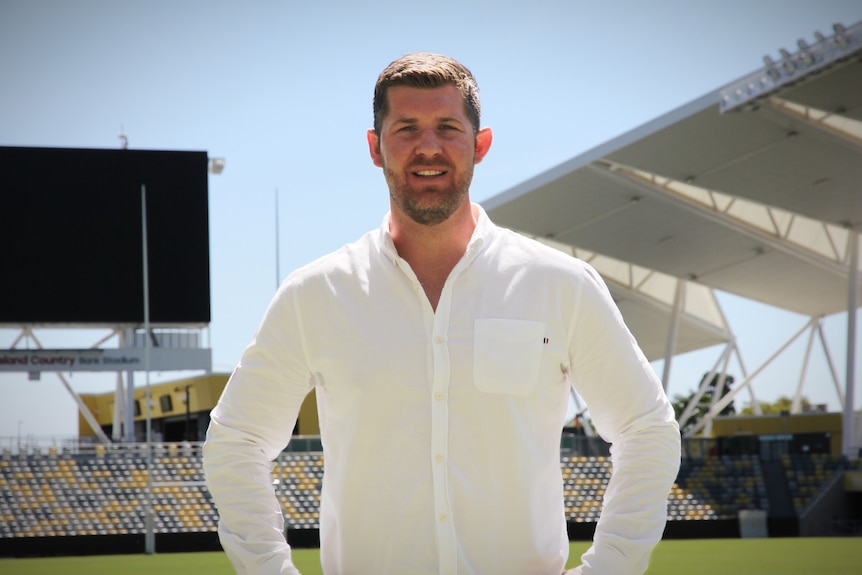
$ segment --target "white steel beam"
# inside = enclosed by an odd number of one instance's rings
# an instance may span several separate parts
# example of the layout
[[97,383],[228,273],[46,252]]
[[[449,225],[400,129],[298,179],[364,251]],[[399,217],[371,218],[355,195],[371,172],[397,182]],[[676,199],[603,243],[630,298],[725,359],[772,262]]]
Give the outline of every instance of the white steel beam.
[[[657,174],[649,174],[628,166],[603,159],[592,164],[596,171],[612,179],[619,179],[636,186],[645,193],[683,209],[699,217],[709,220],[735,232],[753,239],[769,247],[812,265],[834,276],[843,278],[847,272],[846,267],[839,262],[833,261],[798,247],[787,241],[730,217],[722,211],[684,197],[668,189],[667,184],[674,181]],[[658,180],[667,181],[662,185]]]
[[663,370],[662,383],[665,392],[667,391],[670,377],[672,360],[675,353],[676,344],[682,313],[684,307],[685,299],[686,281],[677,277],[674,300],[667,337]]
[[859,232],[851,231],[849,239],[848,253],[850,270],[848,285],[848,320],[847,327],[845,396],[842,432],[842,452],[848,457],[858,457],[851,450],[861,447],[852,445],[854,434],[854,398],[855,376],[856,336],[859,278]]

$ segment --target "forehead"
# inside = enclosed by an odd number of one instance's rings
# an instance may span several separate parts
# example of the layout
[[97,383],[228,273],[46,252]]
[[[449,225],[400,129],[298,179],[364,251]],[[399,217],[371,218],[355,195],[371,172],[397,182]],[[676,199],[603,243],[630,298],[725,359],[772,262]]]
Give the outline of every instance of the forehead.
[[390,87],[387,92],[388,105],[389,111],[385,120],[390,122],[431,117],[438,118],[442,117],[461,120],[467,122],[468,120],[462,95],[457,87],[450,85],[434,88],[418,88],[410,86],[399,85]]

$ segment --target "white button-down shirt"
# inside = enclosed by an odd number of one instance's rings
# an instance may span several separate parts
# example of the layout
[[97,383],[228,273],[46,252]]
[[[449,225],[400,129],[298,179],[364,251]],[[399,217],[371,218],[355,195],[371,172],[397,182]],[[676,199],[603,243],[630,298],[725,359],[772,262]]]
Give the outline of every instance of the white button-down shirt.
[[464,256],[448,276],[435,313],[409,264],[397,254],[388,231],[388,217],[379,230],[292,273],[279,289],[213,412],[203,457],[207,481],[221,517],[219,532],[223,546],[239,574],[295,574],[283,536],[282,514],[271,485],[271,462],[288,443],[302,400],[312,387],[316,388],[325,465],[320,508],[321,564],[326,575],[560,575],[568,555],[559,447],[572,383],[587,403],[596,428],[612,445],[613,470],[595,540],[576,573],[621,575],[642,573],[665,524],[667,496],[679,466],[679,432],[663,388],[630,334],[599,275],[585,263],[493,224],[477,205],[478,224]]

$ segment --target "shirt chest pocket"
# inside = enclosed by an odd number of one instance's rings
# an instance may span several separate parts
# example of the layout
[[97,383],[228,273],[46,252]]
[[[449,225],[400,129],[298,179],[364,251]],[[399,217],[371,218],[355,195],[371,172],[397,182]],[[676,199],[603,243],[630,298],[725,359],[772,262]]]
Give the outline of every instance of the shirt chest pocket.
[[474,384],[481,392],[517,395],[526,395],[534,389],[540,373],[546,325],[542,322],[506,319],[476,319],[474,326],[474,364],[473,368]]

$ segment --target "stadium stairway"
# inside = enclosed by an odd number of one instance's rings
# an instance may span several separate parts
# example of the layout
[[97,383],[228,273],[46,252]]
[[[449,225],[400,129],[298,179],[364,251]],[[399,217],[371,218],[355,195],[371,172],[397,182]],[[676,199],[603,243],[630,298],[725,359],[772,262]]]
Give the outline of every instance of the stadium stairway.
[[766,486],[766,490],[769,500],[770,515],[775,518],[787,518],[796,516],[792,497],[785,478],[785,468],[780,460],[762,462],[763,475]]

